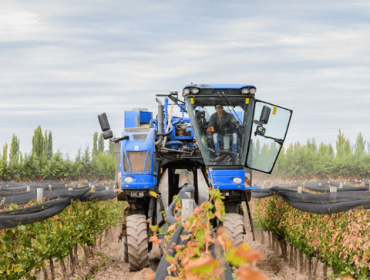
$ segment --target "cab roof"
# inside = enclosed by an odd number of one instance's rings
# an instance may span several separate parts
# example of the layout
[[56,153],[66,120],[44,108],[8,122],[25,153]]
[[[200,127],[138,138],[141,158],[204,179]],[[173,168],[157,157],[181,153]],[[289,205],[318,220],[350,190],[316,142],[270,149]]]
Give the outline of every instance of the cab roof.
[[192,84],[192,83],[187,85],[183,88],[194,87],[200,88],[219,89],[241,89],[245,87],[254,87],[255,89],[255,86],[250,84]]

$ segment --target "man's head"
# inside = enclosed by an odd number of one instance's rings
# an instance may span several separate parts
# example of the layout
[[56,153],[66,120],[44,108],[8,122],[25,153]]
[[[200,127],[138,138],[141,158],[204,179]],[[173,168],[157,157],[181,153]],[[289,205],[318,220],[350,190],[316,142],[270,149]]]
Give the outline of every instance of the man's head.
[[215,107],[216,111],[218,115],[222,115],[223,113],[223,106],[220,104],[216,104]]

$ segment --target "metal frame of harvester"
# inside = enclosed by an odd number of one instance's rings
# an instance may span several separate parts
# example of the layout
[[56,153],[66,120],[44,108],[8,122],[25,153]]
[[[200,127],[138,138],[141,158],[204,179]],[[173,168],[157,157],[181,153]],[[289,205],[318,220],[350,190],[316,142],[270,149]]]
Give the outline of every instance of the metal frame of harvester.
[[[256,87],[252,85],[236,84],[189,84],[183,88],[183,96],[184,100],[180,100],[175,90],[169,94],[157,95],[158,111],[157,117],[153,119],[153,113],[140,108],[125,112],[125,126],[120,137],[114,138],[105,113],[98,115],[104,138],[115,142],[116,162],[117,162],[115,191],[119,200],[128,202],[122,236],[125,246],[125,261],[129,262],[131,270],[140,270],[148,264],[148,255],[152,246],[149,240],[149,228],[147,220],[153,225],[165,225],[163,214],[171,204],[173,196],[178,194],[183,185],[190,184],[195,187],[194,200],[198,205],[207,200],[209,187],[219,189],[223,195],[226,213],[224,225],[235,245],[242,242],[245,231],[241,203],[246,202],[250,221],[252,220],[248,202],[251,196],[251,190],[258,188],[252,185],[252,170],[271,173],[283,144],[291,120],[292,110],[281,107],[255,99]],[[229,137],[237,137],[237,151],[222,150],[225,139],[218,142],[222,153],[217,155],[212,134],[206,133],[210,116],[216,104],[222,104],[225,110],[237,120],[235,126],[228,127],[225,135]],[[173,116],[174,106],[179,106],[181,117]],[[220,224],[216,217],[215,226]]]

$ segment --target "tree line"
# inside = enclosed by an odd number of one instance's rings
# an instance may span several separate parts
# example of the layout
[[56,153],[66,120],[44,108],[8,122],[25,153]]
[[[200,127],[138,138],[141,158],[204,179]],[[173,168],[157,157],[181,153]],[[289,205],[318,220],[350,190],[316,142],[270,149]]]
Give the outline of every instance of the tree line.
[[104,151],[104,142],[103,135],[95,132],[93,136],[93,147],[91,151],[88,145],[84,150],[79,149],[75,158],[71,158],[68,154],[63,155],[59,150],[55,152],[53,150],[53,140],[51,131],[42,132],[41,126],[37,126],[32,139],[32,152],[24,154],[20,151],[20,141],[18,137],[13,134],[11,144],[9,149],[7,142],[3,147],[2,154],[0,151],[0,180],[30,181],[41,180],[97,180],[114,179],[116,165],[114,151],[114,143],[109,142],[109,149]]
[[[97,132],[93,133],[93,146],[91,150],[87,145],[84,150],[79,149],[74,159],[67,154],[63,155],[59,150],[54,154],[52,132],[47,130],[43,133],[40,126],[35,129],[32,141],[32,151],[24,155],[20,150],[20,142],[17,136],[13,135],[10,147],[6,143],[0,153],[0,180],[14,180],[18,181],[37,180],[95,180],[114,179],[116,165],[114,151],[114,143],[110,142],[108,150],[104,150],[104,142],[103,135]],[[361,179],[370,178],[370,141],[366,142],[360,132],[357,137],[355,145],[351,145],[349,139],[345,138],[344,133],[339,130],[335,148],[330,144],[321,143],[317,144],[315,139],[308,139],[304,145],[298,142],[289,145],[287,149],[283,146],[272,174],[274,178],[289,179],[325,179],[348,178]],[[269,145],[262,145],[257,141],[253,146],[253,155],[265,155],[258,158],[263,166],[263,160],[276,155],[277,151],[276,143]],[[257,172],[257,176],[267,180],[268,177]]]
[[[339,179],[344,178],[363,179],[370,178],[370,142],[365,141],[361,133],[359,133],[356,139],[356,143],[351,145],[350,140],[345,137],[343,132],[339,131],[336,143],[336,149],[330,144],[321,143],[317,144],[314,138],[309,140],[304,144],[298,143],[290,144],[288,148],[282,147],[272,175],[284,179]],[[266,149],[272,148],[270,147],[263,147]]]

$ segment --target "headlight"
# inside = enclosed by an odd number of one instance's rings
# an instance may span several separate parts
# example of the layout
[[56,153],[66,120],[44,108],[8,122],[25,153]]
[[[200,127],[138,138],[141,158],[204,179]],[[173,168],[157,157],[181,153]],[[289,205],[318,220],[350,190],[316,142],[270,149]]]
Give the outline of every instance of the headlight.
[[241,90],[242,94],[249,94],[250,93],[250,89],[248,88],[244,88],[242,89]]
[[242,181],[242,179],[238,177],[234,177],[236,178],[233,178],[233,183],[238,184],[240,184]]
[[183,96],[187,96],[190,92],[190,89],[189,88],[185,88],[183,91]]
[[191,93],[196,94],[198,94],[200,90],[197,88],[192,88],[191,91]]
[[256,88],[252,88],[249,90],[250,94],[255,94],[256,92]]
[[124,180],[124,182],[129,183],[130,183],[134,180],[133,179],[132,177],[125,177]]
[[255,94],[256,92],[256,88],[252,87],[248,88],[242,88],[241,91],[242,94]]

